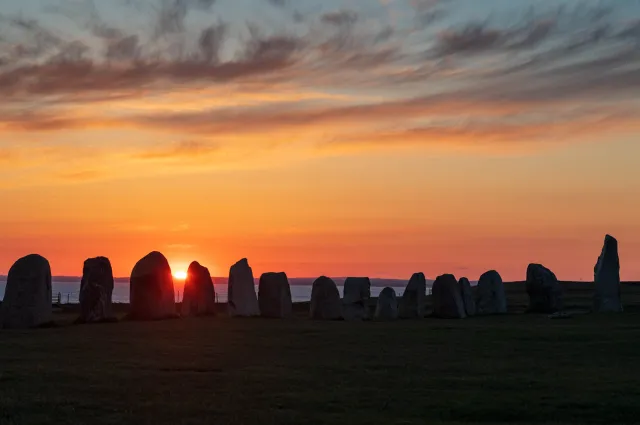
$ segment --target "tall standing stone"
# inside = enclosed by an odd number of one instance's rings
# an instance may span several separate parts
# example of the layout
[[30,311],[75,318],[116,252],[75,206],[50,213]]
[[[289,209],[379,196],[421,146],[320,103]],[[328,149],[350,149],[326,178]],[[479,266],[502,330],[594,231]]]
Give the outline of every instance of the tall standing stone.
[[450,274],[446,274],[437,277],[433,284],[432,290],[433,310],[434,317],[453,319],[461,319],[466,317],[466,314],[459,284],[455,277]]
[[503,282],[499,273],[493,269],[481,275],[476,288],[476,310],[478,315],[502,314],[507,313],[507,300]]
[[292,301],[290,287],[286,274],[283,272],[278,273],[265,273],[260,277],[259,284],[258,300],[261,316],[269,318],[285,318],[292,315]]
[[340,294],[334,281],[326,276],[322,276],[314,281],[312,288],[310,307],[310,318],[317,320],[339,320],[342,316]]
[[345,320],[361,320],[368,319],[370,315],[370,309],[369,305],[370,295],[370,289],[371,285],[368,277],[349,277],[344,281],[343,294],[343,316]]
[[83,266],[83,274],[81,282],[79,298],[81,312],[77,322],[84,323],[113,320],[112,301],[112,294],[114,287],[114,281],[111,263],[108,258],[102,257],[86,259]]
[[255,287],[254,277],[250,266],[247,259],[243,258],[230,268],[228,283],[228,307],[229,315],[233,317],[246,317],[259,316],[260,312]]
[[385,287],[381,292],[378,297],[374,318],[378,320],[394,320],[398,318],[398,302],[394,288],[389,287]]
[[419,272],[412,275],[404,291],[400,301],[400,309],[399,314],[402,319],[412,319],[423,318],[425,314],[426,296],[426,279],[423,273]]
[[529,264],[526,275],[526,290],[529,297],[529,306],[526,312],[535,313],[554,313],[563,309],[562,290],[555,274],[549,269],[539,264]]
[[151,320],[175,317],[176,311],[173,278],[169,264],[164,255],[155,251],[150,253],[137,262],[132,271],[130,279],[130,303],[131,309],[130,318],[136,320]]
[[181,315],[185,316],[190,315],[196,316],[205,315],[215,315],[215,310],[216,294],[211,276],[209,270],[195,261],[190,264],[185,281],[181,309]]
[[620,269],[618,251],[618,244],[616,239],[610,235],[606,235],[601,253],[594,268],[595,293],[594,294],[594,312],[623,312],[623,307],[621,303],[620,288]]
[[467,277],[462,277],[459,281],[459,285],[461,290],[461,294],[463,302],[467,316],[476,316],[476,305],[471,286],[470,282]]
[[23,329],[41,326],[52,322],[52,292],[51,271],[49,263],[44,257],[36,254],[31,254],[16,261],[10,269],[7,278],[4,297],[0,311],[0,327],[10,329]]

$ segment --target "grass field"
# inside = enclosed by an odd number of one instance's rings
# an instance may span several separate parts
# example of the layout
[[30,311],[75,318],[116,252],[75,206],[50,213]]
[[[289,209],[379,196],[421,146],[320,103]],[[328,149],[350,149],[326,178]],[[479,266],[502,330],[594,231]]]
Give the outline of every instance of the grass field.
[[[65,311],[56,315],[60,328],[0,332],[0,424],[84,423],[89,424],[329,424],[520,423],[524,424],[637,423],[640,419],[640,312],[633,306],[621,315],[577,315],[567,320],[552,320],[545,316],[515,314],[458,321],[431,319],[382,323],[315,322],[299,317],[289,320],[202,318],[154,322],[67,326],[76,316]],[[567,284],[569,305],[588,301],[584,284]],[[516,311],[524,299],[522,285],[514,284],[508,290],[510,302]],[[623,287],[626,304],[640,302],[636,284]]]

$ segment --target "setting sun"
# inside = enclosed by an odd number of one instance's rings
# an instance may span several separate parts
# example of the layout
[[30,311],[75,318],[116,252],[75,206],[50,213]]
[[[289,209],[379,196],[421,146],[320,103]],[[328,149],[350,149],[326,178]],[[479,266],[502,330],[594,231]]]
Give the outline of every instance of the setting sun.
[[185,271],[177,271],[173,273],[174,278],[175,278],[179,280],[185,280],[187,276],[187,272]]

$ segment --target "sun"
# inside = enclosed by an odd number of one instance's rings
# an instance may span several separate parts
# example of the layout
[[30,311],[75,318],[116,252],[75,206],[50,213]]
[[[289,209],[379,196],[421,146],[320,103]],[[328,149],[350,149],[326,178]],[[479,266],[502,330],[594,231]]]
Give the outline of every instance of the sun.
[[187,276],[187,273],[188,272],[180,270],[182,271],[177,271],[173,272],[174,279],[175,278],[179,280],[185,280]]

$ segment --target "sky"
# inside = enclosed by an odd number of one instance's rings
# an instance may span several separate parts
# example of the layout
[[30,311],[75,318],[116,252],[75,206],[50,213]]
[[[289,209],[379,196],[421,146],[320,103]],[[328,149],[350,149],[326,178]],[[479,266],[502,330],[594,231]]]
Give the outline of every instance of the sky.
[[176,272],[196,260],[221,277],[239,259],[247,256],[256,274],[279,270],[296,277],[363,275],[403,279],[420,270],[432,278],[446,272],[476,280],[483,271],[496,268],[506,280],[523,280],[529,262],[543,263],[564,280],[590,279],[606,233],[619,240],[622,279],[640,279],[640,0],[593,1],[589,0],[227,0],[0,0],[0,274],[6,274],[14,260],[32,252],[48,257],[55,275],[79,275],[85,258],[101,255],[110,257],[116,276],[128,276],[136,261],[154,249],[163,252]]

